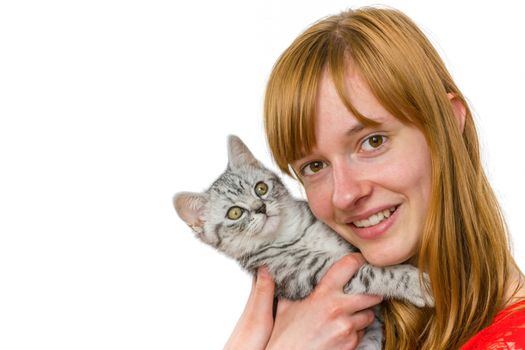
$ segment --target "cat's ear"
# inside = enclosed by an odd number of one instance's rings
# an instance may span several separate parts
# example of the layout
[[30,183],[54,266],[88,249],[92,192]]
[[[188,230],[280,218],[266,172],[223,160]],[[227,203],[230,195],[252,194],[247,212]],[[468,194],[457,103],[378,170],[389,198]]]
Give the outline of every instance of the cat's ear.
[[228,167],[233,169],[241,167],[245,167],[246,165],[253,166],[259,168],[263,168],[262,164],[255,158],[248,148],[242,141],[240,138],[234,135],[230,135],[228,139]]
[[203,228],[204,222],[202,218],[204,207],[207,201],[207,195],[203,193],[181,192],[175,195],[173,199],[173,203],[176,211],[181,219],[187,223],[196,233],[201,234],[204,232]]

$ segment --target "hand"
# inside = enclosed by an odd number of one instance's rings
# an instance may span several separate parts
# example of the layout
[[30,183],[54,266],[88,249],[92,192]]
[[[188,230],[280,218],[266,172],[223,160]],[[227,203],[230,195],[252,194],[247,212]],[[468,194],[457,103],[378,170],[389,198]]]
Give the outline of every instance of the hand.
[[377,296],[343,294],[343,287],[364,263],[363,255],[355,253],[344,257],[331,267],[311,294],[306,298],[300,301],[280,300],[278,305],[276,319],[270,340],[266,349],[355,349],[364,335],[364,329],[372,323],[374,319],[373,311],[368,309],[381,302],[382,298]]
[[253,282],[251,291],[245,308],[234,330],[224,348],[226,350],[248,349],[259,350],[265,349],[271,334],[273,323],[273,304],[275,283],[265,267],[261,267],[258,271],[257,275]]

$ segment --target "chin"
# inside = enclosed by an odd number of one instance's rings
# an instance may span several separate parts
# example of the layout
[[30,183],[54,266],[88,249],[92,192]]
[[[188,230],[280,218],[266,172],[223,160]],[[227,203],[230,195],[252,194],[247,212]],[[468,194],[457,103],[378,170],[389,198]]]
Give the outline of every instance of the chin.
[[402,264],[408,262],[412,258],[414,254],[400,254],[392,251],[386,252],[381,250],[375,249],[362,249],[361,253],[366,261],[371,265],[379,267],[383,267]]

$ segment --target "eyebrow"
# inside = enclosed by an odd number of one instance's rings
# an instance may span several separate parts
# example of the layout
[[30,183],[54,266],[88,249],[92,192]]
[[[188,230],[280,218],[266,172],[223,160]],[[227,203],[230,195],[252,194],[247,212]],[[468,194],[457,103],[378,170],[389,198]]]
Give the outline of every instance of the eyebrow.
[[358,123],[347,131],[346,134],[348,136],[350,136],[360,132],[361,131],[366,128],[366,126],[360,123]]

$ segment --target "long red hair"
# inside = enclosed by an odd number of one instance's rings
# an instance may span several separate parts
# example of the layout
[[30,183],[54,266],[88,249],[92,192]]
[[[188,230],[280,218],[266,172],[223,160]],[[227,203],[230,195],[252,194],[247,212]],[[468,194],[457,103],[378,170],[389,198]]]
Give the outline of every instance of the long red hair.
[[[417,126],[424,133],[431,152],[432,166],[432,194],[425,226],[417,259],[418,267],[430,275],[435,303],[435,309],[421,309],[395,301],[388,302],[385,308],[386,349],[455,349],[490,323],[495,315],[508,302],[505,298],[512,269],[519,270],[510,253],[506,227],[499,205],[482,168],[476,129],[468,105],[433,46],[415,24],[405,15],[397,10],[381,8],[361,8],[322,19],[299,36],[278,60],[269,79],[265,101],[265,127],[270,148],[277,164],[284,172],[290,174],[289,164],[309,153],[315,143],[315,102],[321,72],[327,67],[347,108],[364,124],[372,123],[355,109],[346,97],[344,89],[344,74],[349,57],[365,79],[376,98],[390,113],[404,122]],[[459,129],[447,94],[451,94],[466,107],[466,119],[463,134]]]

